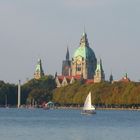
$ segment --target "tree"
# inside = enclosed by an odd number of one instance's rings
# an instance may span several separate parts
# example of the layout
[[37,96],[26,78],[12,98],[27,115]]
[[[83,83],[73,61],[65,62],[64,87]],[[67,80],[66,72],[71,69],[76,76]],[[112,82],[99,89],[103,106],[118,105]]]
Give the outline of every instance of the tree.
[[27,100],[29,101],[29,100],[33,99],[37,101],[39,105],[40,104],[43,102],[46,102],[50,100],[52,100],[52,93],[53,91],[56,87],[55,80],[53,76],[49,75],[50,76],[46,76],[38,80],[34,79],[33,79],[26,83],[22,86],[22,103],[25,104],[26,104]]
[[17,103],[17,86],[13,84],[5,83],[4,81],[0,81],[0,105],[4,105],[8,104],[9,105],[16,105]]

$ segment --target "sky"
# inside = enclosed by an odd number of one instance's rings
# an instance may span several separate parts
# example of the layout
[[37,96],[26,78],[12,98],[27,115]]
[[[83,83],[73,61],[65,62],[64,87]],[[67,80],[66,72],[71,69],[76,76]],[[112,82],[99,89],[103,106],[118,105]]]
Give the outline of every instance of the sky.
[[102,59],[103,67],[107,81],[112,72],[115,81],[121,79],[124,74],[128,72],[128,77],[133,81],[140,81],[140,60],[139,62],[140,46],[140,0],[0,0],[0,80],[11,83],[17,83],[19,79],[24,83],[28,79],[33,78],[35,66],[39,57],[42,61],[43,68],[46,75],[50,74],[54,76],[55,72],[61,75],[62,61],[65,60],[67,45],[69,48],[71,59],[74,53],[74,52],[79,46],[80,39],[85,27],[90,46],[94,51],[97,59]]

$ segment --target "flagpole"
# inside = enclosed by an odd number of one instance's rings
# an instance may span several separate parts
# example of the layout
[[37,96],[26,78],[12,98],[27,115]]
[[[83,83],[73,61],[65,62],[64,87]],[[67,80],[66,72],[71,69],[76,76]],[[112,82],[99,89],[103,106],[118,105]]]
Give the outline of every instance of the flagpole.
[[21,104],[21,86],[20,81],[19,79],[18,88],[18,106],[17,107],[19,108]]

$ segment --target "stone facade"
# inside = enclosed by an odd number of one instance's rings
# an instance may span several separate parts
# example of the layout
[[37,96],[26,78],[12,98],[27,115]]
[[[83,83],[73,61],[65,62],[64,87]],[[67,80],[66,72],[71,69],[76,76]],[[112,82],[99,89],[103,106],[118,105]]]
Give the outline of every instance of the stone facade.
[[73,83],[77,80],[80,80],[81,77],[79,76],[57,76],[55,79],[57,87],[63,87],[69,85],[67,84],[72,84]]
[[[75,82],[75,81],[79,81],[80,82],[82,77],[80,76],[57,76],[55,79],[55,80],[57,87],[57,88],[66,86]],[[94,83],[94,80],[92,79],[83,79],[83,81],[85,84],[89,84]]]

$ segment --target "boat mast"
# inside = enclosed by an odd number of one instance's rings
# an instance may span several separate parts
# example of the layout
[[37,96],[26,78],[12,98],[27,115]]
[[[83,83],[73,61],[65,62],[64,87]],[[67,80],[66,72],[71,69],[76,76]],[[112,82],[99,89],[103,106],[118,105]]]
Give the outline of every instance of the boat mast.
[[21,104],[21,89],[20,85],[21,87],[20,81],[19,79],[18,88],[18,106],[17,107],[19,108]]

